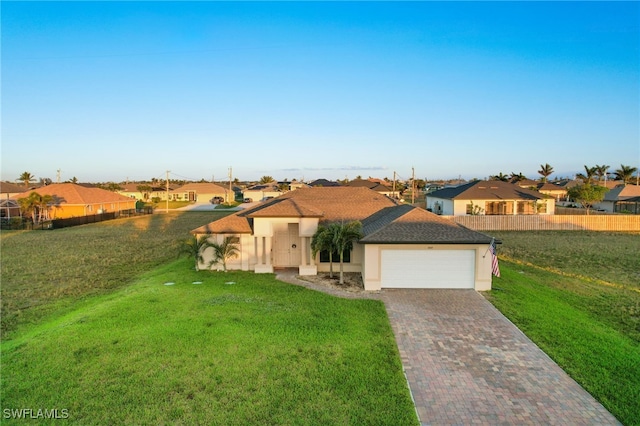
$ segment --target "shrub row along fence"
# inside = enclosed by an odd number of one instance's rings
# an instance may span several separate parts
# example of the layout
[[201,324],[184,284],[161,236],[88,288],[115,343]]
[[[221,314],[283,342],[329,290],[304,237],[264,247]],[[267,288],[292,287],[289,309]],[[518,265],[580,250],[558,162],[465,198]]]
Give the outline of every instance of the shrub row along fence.
[[567,230],[614,231],[626,232],[631,231],[640,232],[640,216],[614,215],[600,215],[594,216],[586,215],[479,215],[477,216],[444,216],[468,228],[479,231],[522,231]]

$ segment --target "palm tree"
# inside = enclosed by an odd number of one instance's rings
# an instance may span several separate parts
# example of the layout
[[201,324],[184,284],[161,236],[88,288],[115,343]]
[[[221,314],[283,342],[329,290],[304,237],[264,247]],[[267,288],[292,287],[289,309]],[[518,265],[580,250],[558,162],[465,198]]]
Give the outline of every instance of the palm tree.
[[30,183],[35,181],[35,177],[29,172],[25,171],[17,179],[24,183],[25,186],[28,187]]
[[198,272],[200,263],[204,262],[203,252],[211,245],[208,241],[208,236],[204,235],[198,238],[193,234],[189,239],[185,240],[181,245],[179,249],[178,256],[186,255],[193,258],[195,262],[195,268]]
[[509,180],[509,176],[504,174],[501,171],[498,175],[494,175],[489,177],[490,180],[494,180],[506,182]]
[[620,169],[615,170],[615,175],[616,179],[621,180],[626,184],[630,182],[633,177],[633,174],[638,170],[636,167],[626,166],[621,164]]
[[579,173],[575,177],[582,180],[584,184],[592,184],[595,176],[596,174],[596,167],[589,167],[585,165],[584,164],[585,174]]
[[335,231],[335,227],[320,225],[312,237],[311,242],[312,255],[314,259],[318,252],[327,251],[329,254],[329,277],[333,279],[333,269],[332,265],[333,261],[333,252],[335,251],[333,231]]
[[511,174],[509,178],[509,181],[512,183],[517,183],[527,179],[526,176],[521,173],[521,172],[517,174],[513,172],[511,172]]
[[266,184],[274,181],[274,179],[272,176],[264,175],[266,176],[262,176],[259,182],[261,184]]
[[340,278],[339,283],[344,284],[343,271],[343,260],[345,251],[351,251],[353,247],[353,243],[363,237],[362,224],[358,221],[353,221],[346,224],[332,224],[336,226],[334,236],[334,245],[340,257]]
[[237,236],[228,236],[224,238],[223,243],[209,243],[209,247],[212,247],[214,251],[214,256],[213,260],[209,263],[209,267],[210,267],[221,262],[223,266],[223,269],[226,273],[227,269],[226,264],[227,260],[233,258],[237,258],[239,254],[239,250],[237,245],[240,241]]
[[604,179],[606,183],[607,170],[608,170],[610,166],[608,165],[596,165],[595,167],[595,171],[599,181]]
[[544,184],[545,183],[547,182],[547,178],[553,173],[553,167],[547,163],[544,164],[546,165],[540,165],[540,169],[538,172],[542,177],[541,176],[541,180]]
[[23,216],[30,217],[35,225],[37,225],[44,220],[48,219],[49,206],[54,200],[51,195],[41,195],[35,191],[30,193],[27,197],[18,199],[18,202]]

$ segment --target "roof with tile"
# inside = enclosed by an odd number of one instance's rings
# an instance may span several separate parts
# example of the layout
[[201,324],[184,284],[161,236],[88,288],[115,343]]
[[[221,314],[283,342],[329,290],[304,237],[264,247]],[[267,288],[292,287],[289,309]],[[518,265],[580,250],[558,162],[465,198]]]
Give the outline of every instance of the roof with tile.
[[302,188],[282,195],[231,215],[210,224],[190,231],[195,234],[202,233],[222,233],[216,223],[221,221],[225,221],[224,225],[227,233],[245,232],[253,226],[252,218],[283,217],[319,217],[321,223],[342,222],[347,222],[355,220],[362,220],[383,208],[397,205],[394,201],[383,195],[364,187],[314,187],[312,188]]
[[362,221],[364,237],[359,243],[395,244],[399,243],[408,244],[443,244],[487,244],[491,242],[492,238],[484,234],[469,229],[461,225],[420,208],[409,205],[400,205],[383,209]]
[[200,182],[196,183],[188,183],[184,185],[174,189],[175,192],[190,191],[194,191],[198,193],[204,194],[225,193],[227,189],[219,185],[213,183],[207,182]]
[[627,185],[622,184],[610,190],[606,193],[604,197],[604,201],[618,201],[623,200],[637,196],[640,196],[640,186],[627,184]]
[[468,200],[476,199],[487,200],[536,200],[546,198],[543,194],[507,182],[497,181],[475,181],[455,187],[447,188],[435,191],[427,195],[428,197],[445,199]]
[[56,204],[81,205],[117,202],[131,202],[132,198],[113,192],[97,188],[90,188],[71,183],[61,183],[48,185],[37,189],[24,192],[14,197],[15,199],[28,197],[30,193],[35,192],[41,195],[51,195],[54,199]]

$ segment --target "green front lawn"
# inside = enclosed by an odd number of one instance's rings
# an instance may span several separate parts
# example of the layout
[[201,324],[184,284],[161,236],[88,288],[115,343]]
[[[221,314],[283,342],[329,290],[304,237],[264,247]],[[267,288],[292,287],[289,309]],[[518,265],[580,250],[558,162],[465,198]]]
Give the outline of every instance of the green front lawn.
[[485,293],[486,297],[530,338],[625,425],[640,425],[640,279],[640,258],[640,235],[631,233],[570,232],[503,232],[498,235],[504,242],[499,248],[502,277],[494,279],[492,291]]
[[2,344],[2,408],[67,409],[70,421],[82,424],[212,424],[236,425],[257,424],[366,424],[407,425],[418,423],[402,369],[393,334],[382,302],[373,300],[344,300],[277,281],[272,276],[240,272],[197,272],[190,268],[191,260],[183,259],[154,270],[131,285],[114,293],[85,300],[75,311],[49,319]]

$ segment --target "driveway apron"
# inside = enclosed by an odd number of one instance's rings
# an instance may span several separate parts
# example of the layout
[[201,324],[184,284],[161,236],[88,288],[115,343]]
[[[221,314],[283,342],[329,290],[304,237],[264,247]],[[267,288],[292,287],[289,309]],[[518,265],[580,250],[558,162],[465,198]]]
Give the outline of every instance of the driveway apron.
[[421,423],[425,425],[515,424],[576,425],[616,425],[620,424],[606,409],[572,379],[553,361],[481,295],[473,290],[419,290],[389,289],[381,292],[394,332],[407,378]]

